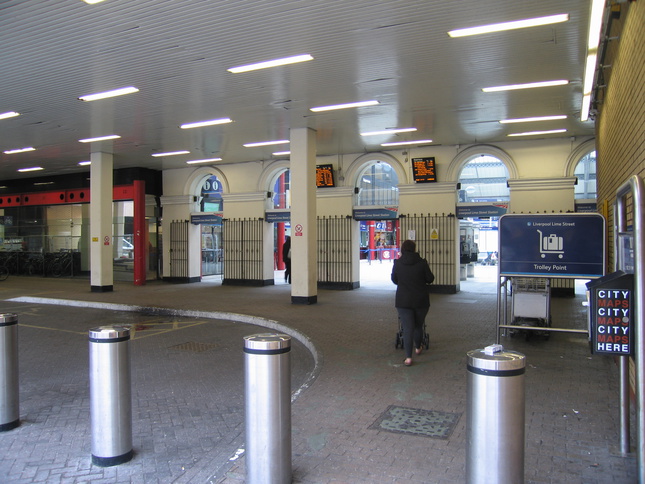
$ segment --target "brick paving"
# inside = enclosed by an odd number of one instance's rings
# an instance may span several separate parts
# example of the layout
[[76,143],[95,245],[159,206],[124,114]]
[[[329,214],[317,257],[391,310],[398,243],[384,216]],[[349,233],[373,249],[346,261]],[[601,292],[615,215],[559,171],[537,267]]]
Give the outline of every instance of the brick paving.
[[[21,426],[0,434],[0,483],[54,482],[213,483],[237,484],[244,482],[245,459],[235,453],[243,444],[244,432],[242,336],[283,329],[293,332],[292,389],[300,389],[292,406],[293,483],[456,483],[465,481],[466,414],[466,352],[496,342],[496,299],[494,284],[467,282],[456,295],[433,295],[428,322],[431,349],[415,359],[413,367],[403,367],[403,350],[395,348],[396,316],[393,306],[393,287],[378,274],[355,291],[319,291],[316,306],[291,305],[289,285],[280,284],[261,288],[222,286],[218,279],[179,285],[156,282],[140,287],[117,282],[113,293],[90,293],[88,281],[40,279],[12,277],[0,285],[0,313],[15,312],[19,317],[20,343]],[[501,338],[505,347],[526,354],[526,447],[525,477],[527,483],[633,483],[637,479],[635,456],[618,456],[618,370],[611,357],[590,355],[585,336],[555,332],[550,338],[517,336]],[[91,464],[87,329],[113,323],[130,324],[136,329],[131,343],[133,366],[133,440],[135,455],[131,462],[104,469]],[[460,417],[448,438],[437,438],[387,431],[374,425],[391,405],[456,414]],[[554,326],[559,322],[576,327],[585,327],[585,312],[580,297],[551,300]],[[145,311],[116,310],[118,304],[149,308]]]

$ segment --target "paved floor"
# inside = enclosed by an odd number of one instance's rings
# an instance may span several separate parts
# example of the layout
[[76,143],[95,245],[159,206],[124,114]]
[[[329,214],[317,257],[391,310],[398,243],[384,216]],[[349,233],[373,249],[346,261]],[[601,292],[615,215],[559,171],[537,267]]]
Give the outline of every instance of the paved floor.
[[[433,295],[428,324],[431,346],[410,368],[402,366],[403,352],[394,346],[397,327],[387,263],[363,268],[361,288],[351,291],[318,291],[318,303],[310,306],[291,305],[289,284],[258,288],[222,286],[217,277],[194,284],[151,283],[141,287],[116,282],[113,293],[90,293],[87,279],[60,280],[12,277],[0,284],[0,313],[18,313],[20,337],[20,427],[0,434],[0,483],[64,482],[205,483],[244,483],[243,336],[268,331],[286,332],[292,336],[292,388],[296,393],[292,406],[293,482],[301,483],[465,483],[466,411],[466,352],[496,342],[496,293],[490,274],[481,274],[462,285],[462,291],[454,295]],[[557,332],[549,338],[516,336],[501,338],[505,347],[526,354],[526,432],[525,477],[527,483],[636,483],[635,457],[618,455],[618,371],[612,358],[590,355],[585,336]],[[87,331],[94,326],[117,323],[132,324],[134,458],[127,463],[105,469],[91,464]],[[585,310],[579,297],[552,300],[553,326],[585,328]]]

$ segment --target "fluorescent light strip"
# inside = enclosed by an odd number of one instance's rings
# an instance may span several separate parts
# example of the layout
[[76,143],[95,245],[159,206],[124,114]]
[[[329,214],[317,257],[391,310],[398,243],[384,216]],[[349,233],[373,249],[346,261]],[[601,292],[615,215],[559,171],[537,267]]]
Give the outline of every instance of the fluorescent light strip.
[[193,164],[206,163],[213,162],[222,161],[222,158],[211,158],[209,159],[204,159],[187,161],[186,164]]
[[21,114],[13,111],[8,111],[10,112],[0,113],[0,119],[5,119],[13,117],[18,116]]
[[123,95],[140,91],[135,87],[130,86],[100,93],[97,93],[81,96],[77,99],[84,101],[93,101],[101,99]]
[[180,151],[169,152],[161,153],[154,153],[150,156],[155,157],[162,157],[179,155],[188,154],[191,152],[187,150],[182,150]]
[[286,156],[291,154],[291,151],[279,151],[281,152],[276,152],[272,153],[272,155],[277,156]]
[[583,122],[588,120],[591,101],[591,97],[596,66],[598,45],[600,41],[600,36],[605,5],[605,0],[593,0],[592,4],[589,29],[588,38],[588,42],[587,57],[585,67],[583,85],[583,97],[581,107],[581,113],[580,118]]
[[91,161],[80,161],[82,162],[78,162],[78,165],[82,166],[86,166],[91,165]]
[[217,119],[188,123],[183,124],[179,127],[182,129],[187,129],[199,127],[231,123],[233,121],[229,118],[221,118]]
[[520,136],[531,136],[538,135],[551,134],[562,133],[568,131],[565,129],[558,129],[554,130],[537,131],[518,133],[508,134],[509,137]]
[[274,141],[270,141],[256,142],[244,144],[243,146],[248,148],[253,147],[268,146],[272,145],[285,144],[290,143],[290,140],[272,140]]
[[82,0],[86,3],[91,5],[92,4],[96,4],[101,2],[105,0]]
[[350,108],[354,108],[370,106],[381,104],[376,100],[371,100],[369,101],[365,101],[350,103],[334,105],[322,106],[310,108],[310,111],[315,112],[319,112],[333,110]]
[[528,122],[541,121],[560,120],[568,118],[566,115],[554,115],[552,116],[530,117],[524,118],[520,118],[500,120],[499,123],[504,124],[521,123]]
[[313,60],[312,56],[308,54],[302,54],[304,55],[299,55],[262,62],[240,66],[233,67],[226,70],[232,73],[240,73],[255,70],[279,66],[303,62]]
[[9,150],[4,151],[5,154],[13,154],[20,153],[24,152],[35,151],[35,148],[31,147],[26,147],[24,148]]
[[116,139],[118,139],[122,137],[118,135],[106,135],[108,136],[97,137],[93,138],[81,139],[77,140],[82,143],[88,143],[102,141]]
[[549,16],[499,23],[476,27],[453,30],[448,32],[449,36],[454,38],[468,36],[490,33],[504,31],[519,29],[564,22],[569,20],[569,14],[558,14]]
[[417,128],[412,127],[410,128],[400,128],[388,129],[379,131],[365,132],[359,134],[362,136],[386,135],[406,132],[412,132],[417,131]]
[[482,92],[496,92],[503,91],[524,89],[557,86],[562,85],[566,85],[570,82],[567,80],[554,80],[550,81],[546,81],[530,83],[501,86],[482,88]]
[[428,144],[433,142],[434,141],[430,139],[426,139],[424,140],[417,140],[401,142],[395,142],[381,143],[381,146],[386,147],[390,146],[409,145]]
[[31,167],[29,168],[24,168],[16,170],[19,172],[28,172],[42,170],[44,169],[41,167]]

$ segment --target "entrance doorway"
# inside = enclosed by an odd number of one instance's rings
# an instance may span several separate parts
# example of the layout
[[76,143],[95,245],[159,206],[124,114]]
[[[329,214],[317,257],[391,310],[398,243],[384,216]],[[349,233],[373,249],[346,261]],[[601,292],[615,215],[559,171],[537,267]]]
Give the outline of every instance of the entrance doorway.
[[381,284],[389,286],[393,260],[398,257],[398,248],[400,244],[398,220],[362,220],[360,224],[360,286],[369,286]]

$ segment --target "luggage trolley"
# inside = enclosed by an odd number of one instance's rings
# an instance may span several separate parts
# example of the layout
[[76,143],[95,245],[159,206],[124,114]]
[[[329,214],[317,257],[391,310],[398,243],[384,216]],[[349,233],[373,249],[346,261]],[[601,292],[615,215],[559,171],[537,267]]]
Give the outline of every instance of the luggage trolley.
[[[525,325],[530,326],[551,327],[550,304],[550,280],[547,278],[522,278],[516,277],[511,279],[511,288],[512,298],[511,302],[512,320],[512,324],[518,326]],[[537,332],[548,338],[550,334],[550,331]],[[528,331],[527,339],[531,333]]]
[[[396,334],[395,348],[404,348],[403,338],[403,334],[402,323],[399,317],[398,322],[399,328]],[[424,322],[422,333],[422,345],[426,351],[429,349],[429,335],[426,329],[426,323]]]

